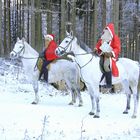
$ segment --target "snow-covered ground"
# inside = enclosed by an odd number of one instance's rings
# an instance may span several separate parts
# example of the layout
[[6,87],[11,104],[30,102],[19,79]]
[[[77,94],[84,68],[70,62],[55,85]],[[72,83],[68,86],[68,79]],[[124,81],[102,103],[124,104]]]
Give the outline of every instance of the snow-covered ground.
[[[17,69],[12,66],[8,67],[5,64],[5,61],[1,60],[0,63],[0,140],[140,140],[140,109],[138,109],[138,116],[135,120],[131,118],[133,107],[133,100],[131,107],[132,109],[128,115],[121,114],[125,107],[125,96],[123,93],[117,94],[102,94],[100,102],[101,110],[100,118],[94,118],[88,114],[91,108],[90,98],[87,91],[82,92],[82,96],[84,103],[83,107],[78,107],[78,102],[73,106],[68,105],[71,99],[71,95],[66,95],[65,92],[59,91],[55,89],[51,86],[47,87],[44,83],[39,83],[40,103],[37,105],[32,105],[31,103],[34,99],[34,93],[32,87],[26,80],[23,74],[21,69]],[[8,61],[6,64],[10,65]]]

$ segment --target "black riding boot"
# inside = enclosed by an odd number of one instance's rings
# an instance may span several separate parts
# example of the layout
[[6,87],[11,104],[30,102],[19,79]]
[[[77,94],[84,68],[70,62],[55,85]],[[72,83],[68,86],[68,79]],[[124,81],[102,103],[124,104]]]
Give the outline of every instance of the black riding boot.
[[106,85],[106,88],[112,88],[112,72],[111,71],[109,72],[105,72]]
[[42,75],[44,74],[44,79],[48,84],[48,72],[47,65],[51,63],[53,61],[50,61],[44,60],[43,63],[39,77],[39,81],[40,80]]
[[42,80],[45,80],[48,84],[48,71],[45,67],[44,69],[42,69],[39,76],[39,80],[41,80],[42,75],[44,75],[44,79]]
[[45,68],[44,73],[44,79],[46,82],[47,84],[48,82],[48,70],[49,69]]
[[41,69],[38,80],[41,80],[42,74],[43,76],[43,71]]

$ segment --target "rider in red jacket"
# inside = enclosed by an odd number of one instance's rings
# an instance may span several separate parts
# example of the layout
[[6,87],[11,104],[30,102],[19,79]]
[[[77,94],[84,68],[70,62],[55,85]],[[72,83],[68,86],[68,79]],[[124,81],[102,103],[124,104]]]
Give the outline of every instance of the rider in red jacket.
[[[104,28],[103,33],[101,37],[97,43],[95,49],[93,50],[101,56],[100,59],[100,68],[102,68],[102,71],[106,79],[106,85],[107,83],[106,87],[108,88],[111,88],[112,86],[112,73],[114,77],[118,77],[119,75],[118,69],[116,65],[116,61],[118,58],[119,54],[121,50],[121,45],[119,37],[115,34],[114,25],[113,23],[110,23]],[[100,50],[101,45],[105,42],[110,45],[110,46],[112,50],[111,52],[106,52],[102,53],[101,48]],[[111,58],[111,62],[108,67],[109,67],[109,69],[111,70],[106,72],[104,67],[105,57],[107,58]],[[101,59],[102,57],[102,61]],[[101,66],[102,65],[104,66]]]
[[44,79],[48,84],[48,72],[47,65],[49,64],[54,60],[58,58],[58,57],[55,53],[55,51],[57,47],[57,45],[55,41],[54,40],[54,35],[52,34],[47,34],[45,37],[45,50],[43,52],[43,56],[45,59],[44,58],[43,63],[41,71],[39,77],[39,81],[41,78],[42,74],[44,74]]

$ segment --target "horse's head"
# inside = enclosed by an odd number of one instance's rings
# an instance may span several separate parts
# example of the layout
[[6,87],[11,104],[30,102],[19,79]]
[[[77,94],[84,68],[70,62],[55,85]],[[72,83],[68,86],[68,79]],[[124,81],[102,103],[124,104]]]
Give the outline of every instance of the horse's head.
[[25,50],[25,43],[24,45],[25,40],[23,37],[21,40],[18,38],[17,37],[17,42],[15,44],[13,49],[10,54],[10,57],[13,58],[17,58],[23,55]]
[[68,52],[72,52],[73,50],[73,42],[76,38],[71,34],[73,33],[67,33],[67,35],[64,39],[60,44],[56,50],[56,54],[60,56]]

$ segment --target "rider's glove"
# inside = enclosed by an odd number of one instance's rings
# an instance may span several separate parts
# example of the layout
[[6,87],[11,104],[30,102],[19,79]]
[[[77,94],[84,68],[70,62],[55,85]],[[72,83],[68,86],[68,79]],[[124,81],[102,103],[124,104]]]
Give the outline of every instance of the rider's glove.
[[93,54],[94,52],[97,56],[98,55],[98,51],[96,47],[93,49]]

